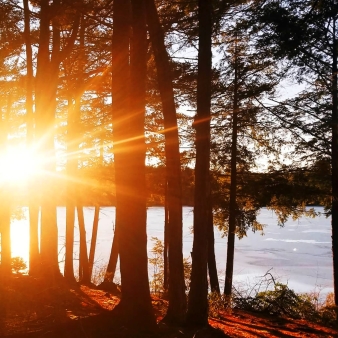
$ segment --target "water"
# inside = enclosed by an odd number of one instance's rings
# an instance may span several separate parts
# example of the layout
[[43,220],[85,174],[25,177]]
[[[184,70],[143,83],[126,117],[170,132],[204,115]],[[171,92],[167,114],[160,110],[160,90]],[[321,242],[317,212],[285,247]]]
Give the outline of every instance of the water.
[[[252,285],[257,282],[257,277],[264,275],[269,270],[280,281],[286,283],[297,292],[310,292],[316,289],[325,294],[333,290],[331,240],[330,219],[323,216],[312,218],[303,217],[295,221],[289,220],[282,229],[277,224],[277,216],[272,212],[264,208],[259,213],[258,221],[266,225],[263,236],[259,233],[248,232],[248,236],[240,240],[236,239],[234,275],[234,283]],[[100,209],[100,213],[95,262],[96,267],[102,267],[108,262],[114,231],[115,207],[104,207]],[[12,221],[12,256],[21,256],[28,262],[28,221],[25,219]],[[147,228],[149,253],[154,243],[149,238],[156,237],[163,240],[164,209],[160,207],[150,207],[148,211],[148,224]],[[184,257],[190,257],[193,238],[191,231],[193,223],[193,208],[184,206],[183,213],[183,247]],[[217,266],[219,272],[221,287],[223,287],[225,270],[227,237],[222,238],[222,234],[215,228],[215,246]],[[65,208],[59,207],[57,212],[59,232],[60,266],[63,271],[65,223]],[[90,242],[94,212],[94,208],[87,206],[84,210],[88,249]],[[75,258],[78,258],[78,228],[76,224],[75,237]],[[316,211],[324,211],[319,207],[315,207]]]

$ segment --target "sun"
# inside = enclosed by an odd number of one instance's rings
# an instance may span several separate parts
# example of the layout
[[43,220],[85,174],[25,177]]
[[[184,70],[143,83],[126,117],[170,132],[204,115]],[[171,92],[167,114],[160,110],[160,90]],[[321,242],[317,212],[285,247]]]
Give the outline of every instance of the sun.
[[0,152],[0,181],[4,183],[15,183],[22,184],[30,178],[38,173],[40,169],[40,162],[37,156],[34,151],[25,147],[19,146],[6,148],[6,151]]

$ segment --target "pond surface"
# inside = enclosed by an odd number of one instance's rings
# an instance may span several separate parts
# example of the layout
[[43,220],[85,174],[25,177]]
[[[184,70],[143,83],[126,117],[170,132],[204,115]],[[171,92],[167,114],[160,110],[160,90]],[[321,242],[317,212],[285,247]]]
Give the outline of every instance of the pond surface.
[[[234,278],[235,285],[244,285],[253,286],[269,269],[275,278],[282,282],[287,284],[297,292],[308,292],[321,290],[322,294],[333,291],[331,240],[331,219],[322,215],[315,218],[302,217],[296,221],[288,220],[283,228],[277,226],[277,217],[272,211],[262,208],[258,218],[259,222],[266,225],[263,235],[249,231],[247,236],[240,240],[236,239]],[[101,207],[100,213],[95,262],[97,270],[104,267],[108,262],[114,231],[115,207]],[[21,256],[28,262],[28,241],[29,235],[27,219],[12,221],[12,256]],[[163,240],[164,211],[163,207],[149,207],[148,212],[148,251],[150,257],[153,244],[150,237],[156,237]],[[193,238],[191,231],[193,223],[193,208],[184,206],[183,213],[183,245],[184,257],[190,257]],[[223,288],[225,269],[227,237],[222,238],[221,234],[215,227],[215,245],[217,265],[222,289]],[[60,252],[59,257],[61,271],[63,271],[65,223],[65,207],[59,207],[57,211],[59,232],[59,246]],[[94,207],[86,207],[84,211],[88,244],[89,249],[94,213]],[[75,258],[78,258],[78,228],[76,223],[75,238]],[[316,211],[323,212],[323,208],[315,207]],[[153,274],[150,268],[149,273]]]

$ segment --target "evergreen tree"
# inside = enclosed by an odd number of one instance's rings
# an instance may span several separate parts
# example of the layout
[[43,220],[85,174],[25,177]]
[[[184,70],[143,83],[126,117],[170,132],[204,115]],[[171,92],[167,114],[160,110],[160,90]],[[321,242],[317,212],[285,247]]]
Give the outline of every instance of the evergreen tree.
[[200,0],[198,4],[199,26],[199,42],[198,65],[197,92],[197,111],[194,123],[196,131],[196,149],[195,182],[194,217],[194,237],[192,257],[192,268],[187,317],[187,323],[191,325],[208,326],[208,303],[207,296],[208,292],[207,275],[208,241],[208,207],[210,196],[210,175],[209,171],[210,159],[210,128],[211,106],[211,78],[212,56],[211,48],[212,28],[212,7],[210,1]]
[[[115,311],[120,312],[122,322],[129,326],[137,326],[146,329],[152,328],[155,324],[155,320],[151,304],[147,266],[147,255],[145,181],[145,154],[144,131],[146,59],[146,39],[145,4],[142,0],[129,2],[122,0],[114,0],[114,25],[112,57],[113,61],[112,76],[114,147],[114,152],[116,187],[116,224],[118,228],[118,235],[122,289],[121,301]],[[132,38],[130,47],[130,21],[132,30]],[[129,51],[131,47],[130,63],[129,67]]]
[[[308,106],[304,106],[311,116],[310,120],[301,119],[295,129],[293,124],[287,123],[288,128],[300,130],[309,136],[308,149],[317,150],[319,146],[325,144],[326,151],[331,161],[331,191],[332,243],[335,301],[338,305],[338,200],[338,99],[337,76],[337,28],[338,8],[335,0],[311,1],[272,1],[262,2],[258,1],[255,10],[255,21],[259,23],[256,27],[260,33],[261,41],[261,46],[273,46],[274,55],[280,59],[290,60],[296,67],[295,77],[300,81],[307,84],[311,87],[319,87],[326,92],[317,105],[312,100],[311,105],[315,108],[310,110]],[[319,122],[316,126],[328,130],[329,138],[318,134],[311,125],[314,119]],[[322,100],[328,98],[325,105],[326,109],[317,109],[322,106]],[[303,97],[305,101],[312,97],[304,93]],[[295,110],[301,112],[303,107],[297,105]],[[281,120],[283,121],[283,114]]]
[[169,257],[168,261],[169,269],[169,305],[165,320],[169,322],[179,324],[183,322],[185,317],[186,305],[182,245],[182,200],[181,171],[176,111],[169,58],[166,49],[164,41],[164,35],[159,20],[155,4],[153,0],[146,0],[147,20],[156,65],[158,84],[161,97],[164,123],[166,168],[167,200],[168,205],[169,231]]
[[[26,77],[26,118],[27,140],[27,144],[30,149],[34,147],[35,130],[34,125],[34,110],[33,103],[34,84],[33,61],[32,43],[31,32],[31,26],[30,24],[31,20],[30,9],[28,0],[23,0],[24,10],[24,35],[26,54],[26,68],[27,72]],[[29,274],[36,277],[39,273],[40,261],[38,226],[39,206],[37,202],[37,197],[35,193],[36,189],[35,188],[36,182],[34,177],[30,178],[29,187],[30,194],[28,203],[29,207],[30,242],[29,257]]]

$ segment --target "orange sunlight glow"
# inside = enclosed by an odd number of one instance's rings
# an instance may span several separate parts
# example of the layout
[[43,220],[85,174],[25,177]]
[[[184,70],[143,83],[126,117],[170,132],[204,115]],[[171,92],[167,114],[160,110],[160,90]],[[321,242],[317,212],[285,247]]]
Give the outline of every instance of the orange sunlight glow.
[[40,162],[38,156],[34,154],[34,151],[20,146],[15,146],[17,147],[12,147],[1,153],[0,154],[0,182],[7,183],[16,183],[20,184],[24,183],[31,177],[39,173],[40,167]]
[[11,221],[11,257],[21,257],[25,262],[28,267],[29,255],[29,227],[27,226],[28,218],[28,213],[26,208],[24,214],[24,218],[19,220],[15,219]]

